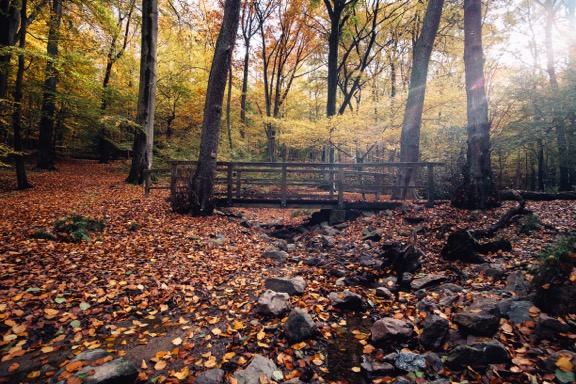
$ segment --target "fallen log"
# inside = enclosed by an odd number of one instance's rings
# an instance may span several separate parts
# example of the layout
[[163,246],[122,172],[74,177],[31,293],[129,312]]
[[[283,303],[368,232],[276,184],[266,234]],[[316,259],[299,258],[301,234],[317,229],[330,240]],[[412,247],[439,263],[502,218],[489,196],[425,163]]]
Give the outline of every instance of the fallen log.
[[514,199],[518,201],[518,205],[512,208],[508,211],[494,224],[485,229],[465,230],[459,230],[450,234],[441,252],[442,256],[449,260],[460,260],[467,263],[482,263],[487,261],[478,254],[482,253],[493,252],[495,249],[510,250],[512,245],[508,242],[500,240],[482,245],[478,240],[480,238],[485,238],[493,236],[498,230],[508,225],[513,217],[524,212],[525,205],[525,201],[521,195],[516,191],[510,191]]
[[524,200],[539,201],[568,200],[576,200],[576,192],[572,192],[568,191],[567,192],[549,193],[544,192],[524,191],[503,190],[499,192],[499,197],[501,201],[517,200],[512,192],[517,192]]

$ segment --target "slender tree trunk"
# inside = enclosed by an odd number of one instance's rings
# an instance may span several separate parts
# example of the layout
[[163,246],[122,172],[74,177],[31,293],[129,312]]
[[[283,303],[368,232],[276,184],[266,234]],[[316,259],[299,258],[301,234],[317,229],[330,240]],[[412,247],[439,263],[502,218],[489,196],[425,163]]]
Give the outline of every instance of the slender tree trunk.
[[232,88],[233,78],[232,65],[230,65],[228,71],[228,90],[227,94],[226,115],[227,130],[229,145],[230,153],[230,157],[233,161],[234,157],[234,152],[232,136],[231,110]]
[[199,156],[196,170],[191,181],[190,198],[191,214],[196,215],[212,215],[215,205],[213,193],[221,123],[223,100],[226,86],[227,72],[229,68],[238,28],[241,0],[226,0],[224,7],[224,15],[216,46],[208,82],[202,128],[202,133]]
[[54,126],[56,107],[56,92],[58,80],[58,72],[56,63],[59,58],[58,48],[59,44],[60,25],[62,14],[62,6],[63,0],[53,0],[49,25],[49,31],[47,47],[47,52],[48,56],[46,65],[44,89],[40,125],[40,132],[38,146],[38,154],[37,167],[42,169],[55,170],[55,151],[53,147]]
[[[409,90],[401,133],[400,146],[400,162],[419,162],[420,150],[420,136],[427,78],[428,67],[442,12],[444,0],[429,0],[420,35],[415,45],[413,55],[413,64],[411,73]],[[400,188],[414,185],[414,170],[410,168],[401,168],[397,184]],[[408,189],[404,188],[395,190],[392,198],[406,198]],[[416,192],[412,187],[410,191],[413,197]]]
[[[555,69],[554,49],[553,42],[552,29],[555,22],[555,8],[556,0],[545,0],[543,4],[546,12],[545,39],[546,61],[546,70],[548,74],[550,86],[554,94],[558,92],[559,86]],[[556,141],[558,149],[559,159],[559,191],[570,191],[571,187],[569,179],[570,169],[570,156],[568,150],[568,140],[564,123],[561,119],[554,118],[553,123],[556,133]]]
[[[130,8],[127,15],[123,15],[119,9],[119,20],[117,26],[121,29],[125,18],[127,18],[126,25],[123,37],[123,43],[121,48],[116,52],[117,35],[115,35],[112,39],[107,56],[107,60],[102,87],[101,111],[104,113],[106,111],[108,104],[108,98],[107,91],[110,81],[112,73],[112,69],[114,65],[123,55],[127,45],[129,34],[131,18],[134,6],[135,0],[132,0],[130,4]],[[106,128],[103,123],[99,134],[97,148],[100,163],[108,163],[113,149],[108,140]]]
[[157,0],[143,0],[142,35],[139,91],[137,113],[137,123],[142,128],[135,133],[132,154],[132,162],[130,172],[126,180],[127,183],[138,184],[144,183],[145,171],[151,169],[152,165],[153,151],[155,98],[156,94],[156,84],[158,20],[158,11]]
[[14,143],[13,148],[16,153],[15,158],[15,165],[17,180],[17,188],[21,190],[34,187],[28,181],[26,173],[23,152],[24,149],[22,137],[22,127],[21,122],[22,118],[23,78],[25,69],[24,50],[26,42],[26,27],[27,0],[21,0],[21,23],[19,47],[21,51],[18,57],[18,68],[14,93],[13,129],[14,137]]
[[[20,24],[20,13],[14,2],[10,0],[0,0],[0,47],[13,47],[16,43],[16,37],[18,25]],[[2,111],[4,101],[8,93],[8,81],[10,70],[10,63],[12,56],[11,50],[7,50],[0,54],[0,111]]]
[[542,139],[538,137],[537,142],[537,191],[545,191],[544,184],[544,147]]
[[484,60],[482,42],[482,23],[481,0],[464,0],[464,56],[467,102],[467,114],[468,124],[467,128],[468,140],[467,157],[464,172],[463,184],[457,191],[452,200],[454,206],[467,209],[486,209],[498,204],[492,173],[490,150],[490,123],[488,119],[488,106],[486,97],[484,71],[483,72]]

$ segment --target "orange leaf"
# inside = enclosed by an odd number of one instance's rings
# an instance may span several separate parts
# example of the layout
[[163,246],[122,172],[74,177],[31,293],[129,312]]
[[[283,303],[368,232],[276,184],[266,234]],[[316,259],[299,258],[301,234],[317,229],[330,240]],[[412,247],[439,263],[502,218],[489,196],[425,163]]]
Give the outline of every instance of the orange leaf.
[[9,370],[7,371],[11,373],[17,370],[20,366],[20,364],[16,362],[15,362],[11,364],[8,369]]
[[569,358],[565,357],[560,357],[556,363],[556,366],[560,369],[565,372],[569,372],[572,371],[573,367],[573,366]]
[[162,360],[161,360],[157,362],[154,367],[155,370],[163,370],[166,366],[167,365],[166,361]]

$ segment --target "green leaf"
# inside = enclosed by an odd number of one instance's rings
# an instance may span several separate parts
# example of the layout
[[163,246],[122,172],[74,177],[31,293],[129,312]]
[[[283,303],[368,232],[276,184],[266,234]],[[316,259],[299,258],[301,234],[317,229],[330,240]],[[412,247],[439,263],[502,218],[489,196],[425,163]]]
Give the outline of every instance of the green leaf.
[[150,381],[154,384],[157,382],[160,376],[159,376],[152,378]]
[[31,293],[40,291],[41,289],[37,287],[33,287],[29,288],[25,291]]
[[88,309],[89,307],[90,309],[90,304],[86,302],[81,302],[83,303],[80,303],[79,307],[84,311]]
[[62,297],[59,297],[54,300],[57,304],[61,304],[65,302],[66,300],[66,299]]
[[425,376],[425,372],[421,371],[416,371],[415,374],[417,378],[424,378]]
[[274,371],[273,374],[274,379],[277,381],[281,381],[283,379],[283,375],[281,371]]
[[561,369],[556,369],[555,374],[558,381],[563,384],[567,384],[576,381],[576,377],[573,372],[569,371],[569,372],[562,371]]
[[70,326],[74,328],[79,328],[81,326],[81,322],[79,320],[75,320],[70,323]]

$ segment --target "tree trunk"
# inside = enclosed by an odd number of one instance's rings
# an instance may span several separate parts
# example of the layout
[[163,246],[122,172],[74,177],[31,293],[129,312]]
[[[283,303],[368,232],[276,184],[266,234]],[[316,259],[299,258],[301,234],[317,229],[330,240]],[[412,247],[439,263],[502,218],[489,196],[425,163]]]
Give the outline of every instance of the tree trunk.
[[[118,40],[116,34],[112,39],[107,56],[107,60],[102,87],[101,111],[104,113],[108,105],[108,96],[106,92],[108,88],[112,73],[112,69],[114,65],[123,55],[127,45],[129,34],[131,18],[133,11],[135,0],[132,0],[127,15],[123,15],[120,9],[118,10],[119,18],[117,25],[121,30],[125,18],[127,17],[122,46],[117,52],[116,44]],[[98,139],[97,151],[98,151],[100,163],[108,163],[113,150],[112,146],[108,140],[106,127],[102,125]]]
[[[11,47],[15,45],[16,41],[16,33],[20,20],[20,13],[11,0],[0,0],[0,47]],[[0,55],[0,102],[1,104],[6,97],[8,92],[8,81],[11,56],[11,50],[7,50]]]
[[142,33],[139,93],[137,111],[137,122],[141,129],[136,132],[134,138],[131,169],[126,181],[127,183],[138,184],[143,183],[145,176],[144,171],[152,168],[154,127],[154,119],[156,88],[156,84],[158,20],[158,11],[157,0],[143,0]]
[[22,115],[22,102],[23,94],[22,90],[23,86],[23,77],[25,69],[24,50],[26,42],[26,27],[27,0],[21,0],[21,18],[20,41],[19,43],[20,53],[18,57],[18,68],[14,93],[13,127],[14,139],[13,148],[16,153],[15,158],[15,165],[17,180],[17,188],[21,190],[34,187],[28,181],[26,173],[23,152],[24,148],[23,144],[21,119]]
[[[549,79],[550,86],[554,94],[558,93],[559,86],[555,69],[554,49],[553,42],[552,29],[555,22],[555,8],[556,0],[545,0],[543,4],[546,13],[545,40],[546,60],[547,62],[546,69]],[[570,168],[570,155],[568,151],[568,141],[565,124],[562,120],[554,117],[553,123],[556,133],[556,140],[559,157],[558,161],[559,165],[559,182],[558,186],[560,191],[570,191],[571,187],[569,178]]]
[[53,0],[49,25],[49,31],[47,47],[47,53],[48,55],[45,72],[45,80],[40,125],[40,132],[38,146],[38,154],[37,167],[43,169],[54,170],[55,152],[52,145],[54,132],[54,123],[56,108],[56,92],[58,80],[58,72],[56,62],[58,59],[58,51],[60,27],[62,12],[62,0]]
[[482,43],[482,23],[481,0],[464,0],[464,56],[467,102],[467,114],[468,124],[467,128],[468,142],[467,157],[464,172],[463,183],[456,192],[451,203],[458,208],[473,209],[486,209],[497,205],[498,200],[494,185],[491,166],[490,147],[490,123],[488,119],[488,106],[486,98],[484,73],[483,69],[484,61]]
[[234,158],[234,152],[232,134],[231,111],[232,89],[233,78],[232,65],[230,65],[228,71],[228,90],[227,94],[226,115],[226,120],[228,139],[229,143],[230,155],[231,160],[235,159]]
[[229,68],[239,22],[240,0],[226,0],[224,7],[224,15],[216,46],[208,82],[204,112],[200,150],[197,166],[191,181],[190,195],[191,211],[192,215],[212,215],[215,203],[213,196],[214,183],[221,123],[222,107],[227,78],[226,74]]
[[[440,22],[444,0],[429,0],[421,33],[415,45],[413,55],[413,65],[410,80],[409,90],[403,122],[400,143],[400,162],[417,162],[419,158],[420,135],[429,61]],[[406,187],[415,183],[413,168],[401,168],[398,179],[397,186]],[[395,190],[392,198],[406,198],[408,189],[404,188]],[[416,191],[412,187],[412,196]]]

